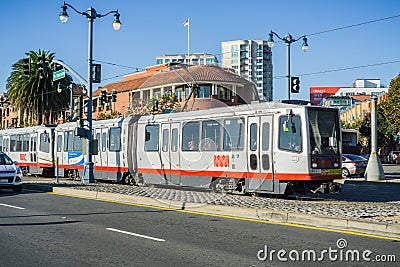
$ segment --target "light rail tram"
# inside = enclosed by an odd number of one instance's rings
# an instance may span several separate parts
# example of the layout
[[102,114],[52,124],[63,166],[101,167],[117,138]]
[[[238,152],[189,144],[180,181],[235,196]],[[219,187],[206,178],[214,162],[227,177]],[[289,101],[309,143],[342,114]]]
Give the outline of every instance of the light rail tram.
[[[252,104],[186,112],[152,115],[135,115],[109,120],[93,121],[93,137],[97,146],[97,153],[93,154],[94,176],[96,180],[105,180],[138,185],[152,184],[209,188],[218,191],[241,193],[255,193],[285,195],[293,193],[322,192],[338,191],[338,186],[332,181],[341,177],[341,136],[338,110],[319,106],[299,105],[277,102],[261,102]],[[60,176],[75,178],[83,177],[85,140],[75,135],[76,122],[56,125],[46,125],[3,130],[0,131],[0,148],[19,164],[25,174],[40,175],[54,175],[56,167]]]

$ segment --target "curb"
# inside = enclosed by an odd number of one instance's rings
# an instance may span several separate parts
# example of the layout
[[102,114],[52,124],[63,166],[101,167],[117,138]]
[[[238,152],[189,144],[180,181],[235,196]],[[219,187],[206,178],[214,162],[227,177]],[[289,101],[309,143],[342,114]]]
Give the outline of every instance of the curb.
[[114,193],[82,190],[38,184],[24,184],[24,189],[56,193],[85,198],[130,204],[147,206],[164,209],[179,210],[197,213],[203,213],[211,215],[231,217],[254,220],[264,221],[273,223],[288,224],[299,227],[304,226],[313,227],[320,230],[353,232],[366,235],[379,235],[391,238],[400,238],[400,225],[396,224],[374,222],[355,219],[337,218],[331,216],[321,215],[314,215],[283,211],[219,205],[198,203],[189,203],[180,201],[166,200],[162,200],[139,196],[126,195]]

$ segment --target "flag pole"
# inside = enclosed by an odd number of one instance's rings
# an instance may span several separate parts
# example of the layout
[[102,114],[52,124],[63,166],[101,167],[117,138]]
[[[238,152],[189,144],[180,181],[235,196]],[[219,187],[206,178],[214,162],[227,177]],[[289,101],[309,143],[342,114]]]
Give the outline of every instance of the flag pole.
[[187,19],[188,23],[188,62],[190,65],[190,18]]

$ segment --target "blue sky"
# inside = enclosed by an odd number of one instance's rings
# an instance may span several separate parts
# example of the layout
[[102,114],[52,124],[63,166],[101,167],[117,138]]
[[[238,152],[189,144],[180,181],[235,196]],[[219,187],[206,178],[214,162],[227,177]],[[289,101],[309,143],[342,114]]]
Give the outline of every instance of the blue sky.
[[[283,1],[273,0],[245,1],[231,0],[173,1],[151,0],[143,1],[121,0],[70,0],[65,1],[83,12],[91,5],[100,15],[116,9],[120,11],[122,26],[119,32],[112,29],[113,15],[94,20],[94,44],[93,59],[130,67],[126,68],[102,63],[102,85],[123,79],[123,74],[133,73],[135,68],[143,69],[156,63],[156,56],[167,54],[187,53],[187,28],[181,26],[188,16],[190,20],[190,50],[194,53],[212,53],[221,59],[221,42],[241,39],[268,40],[268,33],[272,30],[282,36],[289,32],[293,37],[308,34],[309,51],[305,53],[301,51],[301,40],[291,45],[291,75],[300,76],[301,84],[300,94],[292,95],[292,98],[309,99],[309,88],[317,86],[347,86],[359,78],[379,78],[385,86],[400,73],[400,17],[320,34],[315,33],[374,20],[400,15],[400,0],[383,0],[379,1],[365,0],[304,0],[300,1],[290,0]],[[87,77],[88,22],[86,18],[68,9],[69,21],[65,24],[61,24],[58,17],[63,1],[47,0],[5,0],[0,2],[0,22],[2,26],[0,29],[2,53],[0,60],[0,91],[6,91],[6,79],[10,75],[12,64],[24,57],[26,52],[42,50],[54,52],[56,59],[61,59],[80,73],[83,77]],[[274,85],[274,100],[285,99],[287,94],[286,79],[278,77],[286,75],[286,46],[275,38],[276,45],[273,47]],[[375,64],[376,66],[309,75],[304,74],[356,67]],[[380,64],[394,61],[398,62],[390,64]],[[94,90],[100,85],[94,84]]]

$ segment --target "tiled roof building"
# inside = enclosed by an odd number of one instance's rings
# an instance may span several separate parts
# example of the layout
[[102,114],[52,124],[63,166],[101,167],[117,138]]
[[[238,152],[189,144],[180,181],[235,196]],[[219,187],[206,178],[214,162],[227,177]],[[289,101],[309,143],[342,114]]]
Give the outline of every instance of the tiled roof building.
[[[255,84],[239,76],[232,72],[213,65],[195,65],[173,64],[164,64],[147,68],[146,71],[125,76],[123,81],[111,83],[104,86],[93,92],[93,118],[96,118],[99,112],[106,113],[110,113],[112,109],[122,114],[146,106],[149,100],[154,99],[158,99],[165,94],[175,93],[177,99],[180,103],[181,107],[186,106],[186,110],[191,110],[204,109],[229,105],[245,104],[258,99]],[[116,95],[116,103],[110,101],[103,107],[99,101],[101,92],[106,90],[110,100],[113,90]],[[192,85],[199,85],[199,95],[194,99],[193,95],[187,100],[191,91]]]

